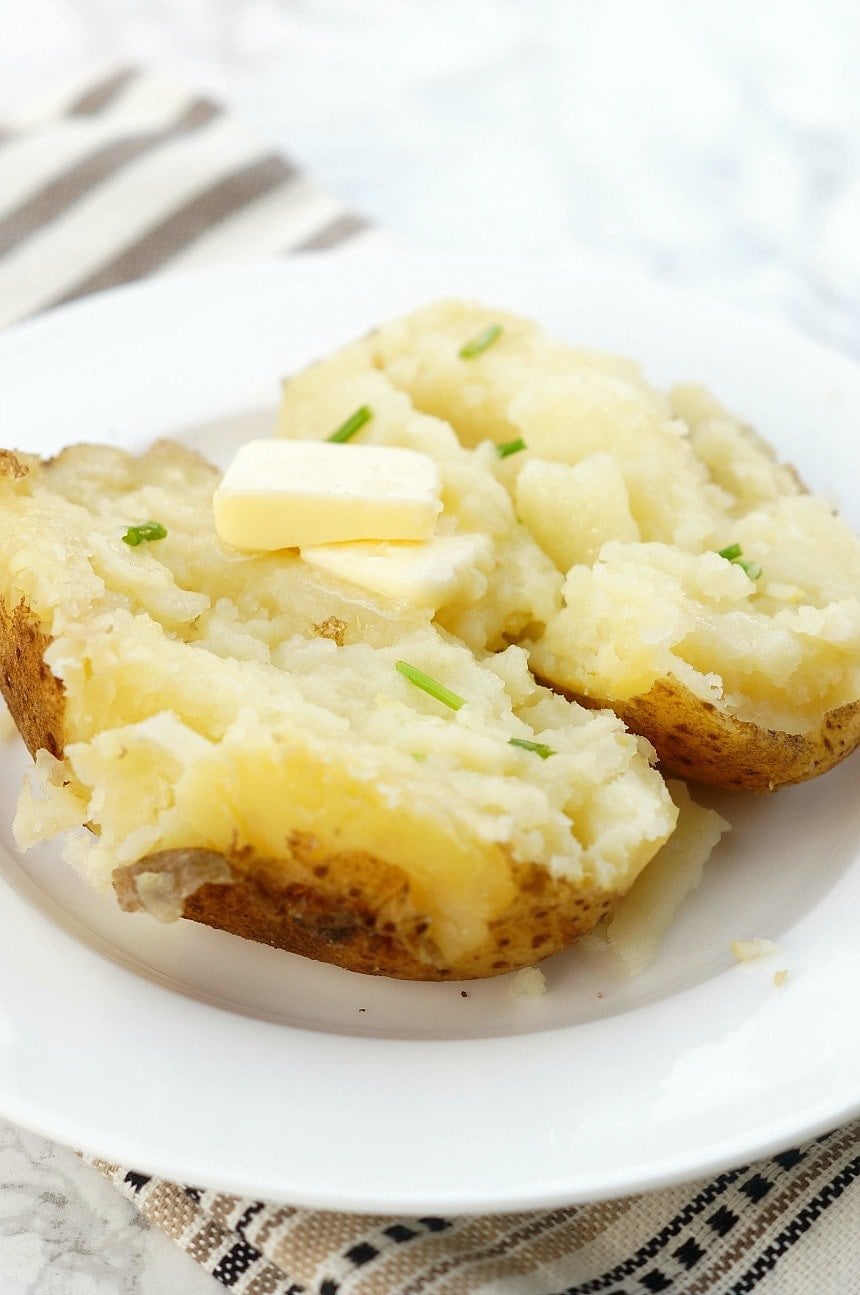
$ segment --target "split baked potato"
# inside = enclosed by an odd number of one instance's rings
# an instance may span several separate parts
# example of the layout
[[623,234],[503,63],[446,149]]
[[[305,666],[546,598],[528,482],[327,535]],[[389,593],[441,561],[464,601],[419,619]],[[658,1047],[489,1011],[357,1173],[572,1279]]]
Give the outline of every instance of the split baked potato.
[[[826,771],[860,742],[860,541],[756,436],[696,387],[655,392],[632,362],[551,342],[530,322],[461,303],[442,303],[387,326],[285,382],[279,434],[321,440],[362,410],[357,443],[405,447],[431,457],[439,472],[442,508],[433,539],[420,544],[366,542],[269,553],[239,552],[218,539],[211,509],[219,472],[180,446],[163,442],[139,457],[102,446],[74,446],[50,461],[0,450],[0,689],[35,760],[14,824],[21,847],[63,833],[66,858],[99,890],[165,921],[184,917],[357,971],[437,981],[494,975],[537,962],[589,932],[617,906],[669,838],[670,846],[618,914],[618,930],[659,909],[658,890],[678,901],[727,824],[666,784],[654,767],[724,786],[766,791]],[[125,542],[144,518],[159,519],[142,544]],[[653,943],[633,940],[631,965],[640,966]]]

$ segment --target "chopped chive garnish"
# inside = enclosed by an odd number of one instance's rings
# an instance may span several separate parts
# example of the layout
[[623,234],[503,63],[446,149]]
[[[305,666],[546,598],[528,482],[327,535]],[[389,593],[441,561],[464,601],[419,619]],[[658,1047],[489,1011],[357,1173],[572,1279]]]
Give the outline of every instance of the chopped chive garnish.
[[527,449],[526,443],[523,438],[518,438],[509,442],[496,444],[496,452],[499,458],[502,459]]
[[161,523],[151,521],[140,524],[129,526],[122,538],[124,543],[132,547],[136,547],[142,543],[155,541],[163,539],[167,536],[167,530]]
[[543,760],[557,753],[552,748],[545,744],[530,741],[525,739],[511,738],[509,744],[536,754]]
[[458,711],[465,703],[465,699],[456,694],[440,683],[419,669],[402,660],[396,662],[396,669],[409,682],[453,710]]
[[718,551],[718,555],[732,563],[741,567],[750,579],[754,581],[760,578],[762,574],[762,568],[759,563],[742,559],[742,549],[740,544],[734,543]]
[[474,358],[480,355],[490,347],[498,339],[502,332],[502,326],[498,324],[493,324],[461,347],[458,354],[460,358],[466,360]]
[[330,443],[343,443],[349,441],[373,416],[371,408],[365,405],[358,408],[340,427],[327,438]]
[[417,762],[425,762],[427,758],[426,753],[420,752],[410,752],[411,757]]

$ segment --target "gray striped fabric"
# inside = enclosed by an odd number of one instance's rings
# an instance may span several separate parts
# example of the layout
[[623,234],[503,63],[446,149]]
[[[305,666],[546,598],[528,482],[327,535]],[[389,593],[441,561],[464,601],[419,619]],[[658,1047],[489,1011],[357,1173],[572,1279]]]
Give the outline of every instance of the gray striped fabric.
[[350,214],[212,102],[153,74],[122,68],[91,84],[58,94],[0,130],[0,324],[6,324],[74,298],[166,269],[205,265],[281,252],[326,248],[349,239],[366,227],[364,221]]
[[[857,1124],[763,1161],[698,1183],[607,1203],[506,1216],[393,1218],[329,1214],[255,1201],[157,1179],[102,1161],[91,1161],[219,1282],[241,1295],[627,1295],[669,1291],[674,1295],[812,1295],[846,1295],[859,1289],[860,1225],[851,1186],[860,1172]],[[268,253],[327,248],[353,237],[366,227],[209,101],[150,74],[124,69],[62,92],[0,130],[0,323],[8,323],[76,297],[166,269],[214,264]]]

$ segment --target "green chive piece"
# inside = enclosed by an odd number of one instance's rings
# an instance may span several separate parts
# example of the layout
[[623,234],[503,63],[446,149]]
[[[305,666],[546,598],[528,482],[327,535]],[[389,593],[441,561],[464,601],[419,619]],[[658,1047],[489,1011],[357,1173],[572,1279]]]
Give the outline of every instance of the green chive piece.
[[160,523],[151,521],[135,525],[129,526],[122,538],[124,543],[132,547],[136,547],[142,543],[156,541],[164,539],[168,533],[165,527]]
[[371,408],[364,404],[356,410],[340,427],[327,438],[330,443],[344,443],[350,440],[373,416]]
[[497,444],[495,448],[498,458],[503,459],[519,452],[526,450],[527,446],[523,438],[518,438],[509,442]]
[[742,560],[742,549],[739,543],[734,543],[718,551],[718,555],[732,563],[741,567],[750,579],[754,581],[760,578],[763,573],[762,568],[758,562]]
[[456,712],[466,704],[464,699],[419,669],[401,660],[396,662],[396,670],[409,682]]
[[489,348],[498,339],[502,332],[502,326],[498,324],[493,324],[461,347],[458,354],[460,358],[465,360],[476,358]]
[[544,760],[557,753],[552,748],[545,744],[530,741],[524,739],[512,738],[508,740],[510,745],[535,753]]
[[417,762],[422,763],[426,761],[427,757],[426,753],[422,752],[410,752],[411,757]]

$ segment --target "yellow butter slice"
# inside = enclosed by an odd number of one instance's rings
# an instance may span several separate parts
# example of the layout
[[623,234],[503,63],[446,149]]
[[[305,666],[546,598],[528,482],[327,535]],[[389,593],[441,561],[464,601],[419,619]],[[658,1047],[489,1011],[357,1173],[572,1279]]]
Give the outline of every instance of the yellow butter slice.
[[266,551],[358,540],[425,540],[432,536],[441,507],[439,471],[431,456],[404,448],[277,440],[248,441],[236,454],[213,498],[215,525],[222,542],[241,550]]

